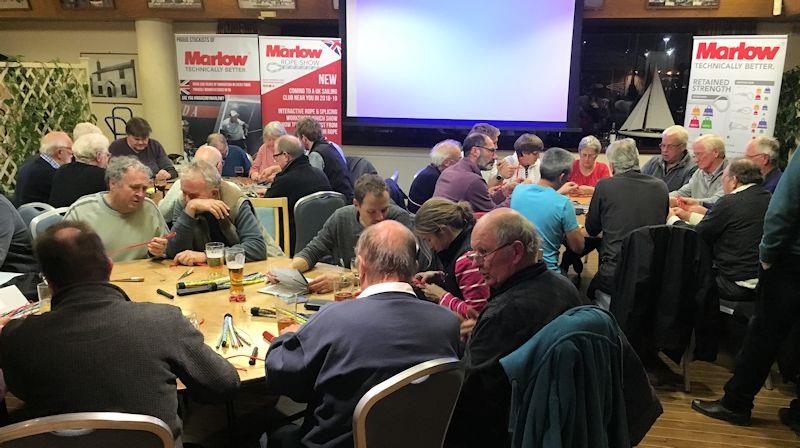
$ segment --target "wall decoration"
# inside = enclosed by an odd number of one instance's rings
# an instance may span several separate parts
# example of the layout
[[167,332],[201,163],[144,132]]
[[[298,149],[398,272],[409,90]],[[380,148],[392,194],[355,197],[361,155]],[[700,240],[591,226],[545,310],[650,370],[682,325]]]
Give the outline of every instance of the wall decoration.
[[0,0],[0,10],[25,10],[30,9],[29,0]]
[[598,10],[602,9],[604,1],[605,0],[585,0],[584,3],[584,10]]
[[721,0],[646,0],[648,9],[677,9],[681,8],[688,9],[696,8],[715,9],[719,8]]
[[148,7],[152,9],[202,9],[203,5],[202,0],[148,0]]
[[114,9],[115,7],[114,0],[60,0],[60,3],[63,9]]
[[296,9],[296,0],[238,0],[239,9],[257,9],[261,10],[284,9]]
[[138,99],[137,76],[136,68],[137,62],[136,54],[110,53],[81,53],[81,57],[89,58],[89,71],[90,91],[93,102],[126,103],[141,103]]

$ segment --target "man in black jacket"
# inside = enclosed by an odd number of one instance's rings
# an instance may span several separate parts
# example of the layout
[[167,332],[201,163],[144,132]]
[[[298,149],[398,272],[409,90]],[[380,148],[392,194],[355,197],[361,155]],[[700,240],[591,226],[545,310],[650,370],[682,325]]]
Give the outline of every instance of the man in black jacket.
[[320,170],[310,165],[308,158],[304,153],[303,145],[298,138],[290,135],[286,135],[276,139],[274,147],[274,159],[282,169],[276,176],[272,184],[265,194],[267,198],[287,197],[288,203],[289,229],[283,229],[291,234],[291,255],[294,255],[295,238],[294,207],[299,199],[316,192],[330,190],[331,186],[326,175]]
[[74,143],[73,148],[74,162],[60,167],[55,173],[53,180],[53,187],[50,194],[49,204],[55,207],[67,207],[71,205],[82,196],[109,190],[105,179],[106,169],[110,156],[108,139],[103,134],[87,134],[77,139]]
[[60,166],[70,163],[72,156],[72,140],[66,133],[58,131],[46,134],[42,139],[39,150],[40,154],[28,159],[17,171],[14,202],[17,207],[26,203],[35,202],[47,202],[50,196],[54,174]]
[[303,117],[296,123],[295,134],[309,151],[319,154],[323,160],[324,164],[323,170],[329,181],[334,191],[341,193],[345,196],[345,203],[348,204],[352,202],[353,196],[353,183],[350,177],[349,169],[343,155],[330,143],[323,136],[321,126],[317,121],[309,117]]
[[467,370],[465,379],[447,436],[447,446],[501,447],[509,445],[508,432],[508,420],[511,396],[511,387],[499,361],[525,343],[552,320],[570,308],[585,304],[579,293],[565,277],[548,269],[542,261],[537,259],[540,245],[535,227],[519,213],[506,207],[488,213],[478,221],[473,230],[471,240],[475,263],[491,289],[490,301],[476,320],[464,321],[462,331],[474,325],[463,360]]

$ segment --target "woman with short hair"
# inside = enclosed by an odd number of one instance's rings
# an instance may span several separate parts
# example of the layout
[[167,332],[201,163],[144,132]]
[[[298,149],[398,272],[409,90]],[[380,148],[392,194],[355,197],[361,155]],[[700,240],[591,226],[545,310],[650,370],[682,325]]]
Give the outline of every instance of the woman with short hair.
[[600,142],[596,137],[590,135],[583,138],[578,145],[579,158],[573,162],[571,174],[569,180],[578,184],[577,193],[583,195],[590,195],[594,192],[594,188],[598,181],[611,176],[609,168],[606,164],[596,161],[602,149]]

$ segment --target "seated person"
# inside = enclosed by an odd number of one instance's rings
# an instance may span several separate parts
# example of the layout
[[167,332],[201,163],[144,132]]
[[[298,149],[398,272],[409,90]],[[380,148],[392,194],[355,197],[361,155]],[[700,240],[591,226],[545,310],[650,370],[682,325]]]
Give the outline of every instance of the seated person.
[[687,184],[697,170],[697,166],[687,150],[688,140],[688,134],[685,128],[679,125],[673,125],[663,131],[660,146],[660,156],[655,156],[648,160],[641,169],[641,173],[653,176],[662,180],[666,183],[670,192],[677,190]]
[[473,261],[469,258],[472,253],[470,243],[470,239],[475,221],[471,208],[467,202],[456,203],[442,198],[431,198],[422,205],[415,217],[415,234],[431,249],[436,252],[437,261],[443,267],[443,271],[431,271],[419,273],[414,277],[418,287],[423,291],[426,298],[452,310],[462,319],[475,318],[486,305],[489,294],[489,290]]
[[73,141],[77,141],[81,137],[85,135],[91,134],[95,134],[104,135],[101,129],[92,123],[88,122],[82,122],[75,125],[73,129],[72,136]]
[[109,141],[103,134],[89,133],[75,140],[73,147],[74,162],[59,167],[53,178],[53,186],[48,203],[54,207],[66,207],[71,205],[82,196],[108,190],[105,178],[105,169],[111,156],[108,151]]
[[39,150],[39,154],[28,159],[17,169],[16,178],[14,202],[17,207],[30,202],[40,202],[47,203],[51,193],[52,181],[56,171],[60,166],[68,164],[72,159],[72,149],[73,141],[66,133],[58,131],[46,134],[42,139]]
[[293,255],[296,237],[295,233],[294,208],[298,200],[308,195],[322,191],[331,191],[331,186],[323,171],[310,165],[308,158],[304,153],[304,148],[299,139],[289,134],[278,138],[273,145],[273,157],[280,167],[280,171],[274,177],[274,181],[265,194],[266,198],[286,197],[288,204],[289,229],[285,229],[290,235],[290,247]]
[[539,181],[540,177],[540,165],[539,158],[544,149],[544,145],[541,139],[534,134],[526,133],[520,136],[514,144],[514,153],[504,159],[507,165],[513,169],[512,173],[508,180],[511,181],[518,181],[522,183],[535,183]]
[[474,324],[463,359],[466,370],[466,377],[450,425],[447,437],[447,446],[501,447],[510,446],[508,429],[511,400],[511,387],[499,360],[519,348],[552,320],[571,308],[584,304],[579,292],[565,277],[551,271],[537,258],[539,243],[535,227],[516,211],[505,208],[489,212],[476,223],[471,236],[471,244],[475,254],[474,260],[492,293],[487,305],[476,320],[462,322],[462,329],[467,330]]
[[562,242],[566,243],[567,247],[575,253],[581,253],[584,248],[584,237],[578,225],[574,207],[570,199],[556,191],[566,183],[573,165],[573,156],[567,151],[560,148],[549,148],[541,158],[540,172],[541,178],[537,184],[519,185],[514,191],[510,207],[517,211],[534,224],[542,240],[543,258],[548,269],[555,271],[559,270],[558,259]]
[[715,277],[719,298],[727,300],[754,300],[758,276],[759,256],[758,247],[763,234],[764,218],[772,195],[761,187],[762,177],[759,166],[752,160],[745,158],[732,159],[723,172],[722,179],[724,194],[712,208],[703,213],[692,212],[679,208],[671,208],[667,224],[673,224],[685,221],[696,224],[695,229],[712,249]]
[[[171,305],[131,301],[122,289],[109,283],[112,264],[98,235],[85,224],[72,221],[63,221],[48,228],[35,243],[42,270],[52,292],[52,311],[7,322],[0,334],[0,353],[4,377],[9,390],[25,402],[26,408],[34,417],[80,412],[121,412],[154,416],[167,423],[179,447],[182,439],[182,423],[178,413],[177,378],[185,385],[190,396],[201,400],[223,402],[231,400],[240,383],[236,369],[204,343],[203,335],[182,315],[181,309]],[[41,368],[45,359],[48,367]]]
[[181,174],[181,188],[184,198],[176,202],[173,213],[174,219],[173,230],[176,234],[167,245],[167,256],[182,265],[192,265],[206,262],[205,245],[210,242],[222,242],[227,247],[243,247],[247,262],[265,260],[268,254],[263,232],[254,212],[252,205],[239,189],[232,189],[222,179],[216,167],[202,161],[193,161]]
[[589,196],[594,192],[594,188],[598,180],[611,176],[608,165],[596,161],[602,149],[600,142],[596,137],[590,135],[583,138],[580,142],[578,146],[579,159],[573,162],[572,169],[569,180],[578,185],[575,191],[576,194],[585,195]]
[[35,257],[33,253],[29,228],[25,223],[17,210],[13,205],[4,195],[0,194],[0,272],[13,272],[18,273],[39,272],[39,268]]
[[[84,196],[76,201],[68,210],[64,219],[85,222],[100,236],[113,261],[127,261],[146,258],[150,256],[161,257],[166,250],[167,240],[162,237],[169,232],[163,217],[159,212],[156,206],[146,195],[152,173],[149,168],[133,157],[120,156],[111,159],[106,169],[106,179],[109,187],[108,191]],[[149,240],[147,245],[124,250],[125,247]]]
[[[296,401],[309,403],[302,426],[292,431],[285,431],[279,447],[302,446],[352,447],[353,412],[359,400],[370,388],[404,370],[420,363],[439,358],[456,358],[459,350],[458,320],[449,310],[416,298],[410,283],[416,270],[415,239],[409,230],[400,223],[387,220],[365,229],[359,238],[356,251],[363,291],[356,300],[332,303],[325,306],[302,327],[294,326],[273,341],[266,356],[265,367],[268,393],[287,396]],[[268,446],[273,447],[275,441],[272,437]]]
[[459,161],[461,157],[461,144],[457,141],[448,139],[437,143],[432,149],[430,153],[431,164],[426,167],[417,173],[410,187],[408,198],[409,199],[408,210],[415,214],[422,204],[433,196],[437,180],[443,171]]
[[699,205],[707,208],[712,206],[724,193],[722,189],[722,173],[728,162],[725,157],[725,144],[722,138],[712,134],[706,134],[697,138],[692,145],[695,161],[698,168],[687,183],[677,190],[669,193],[671,208],[682,204],[689,205]]
[[[389,195],[385,182],[379,175],[365,174],[356,182],[354,204],[337,209],[328,219],[319,232],[292,260],[291,267],[304,272],[313,268],[319,260],[326,256],[331,256],[334,264],[342,264],[349,269],[351,259],[355,256],[354,247],[362,231],[370,226],[388,219],[397,221],[410,229],[413,227],[412,217],[404,210],[390,202]],[[309,289],[316,293],[329,292],[332,288],[332,282],[337,276],[330,274],[322,274],[309,281]]]
[[[174,220],[173,212],[176,204],[183,196],[183,192],[181,188],[181,182],[179,178],[173,184],[164,197],[158,204],[159,211],[162,213],[167,223],[172,223]],[[195,151],[194,161],[203,161],[216,168],[221,175],[223,165],[221,153],[215,147],[208,145],[203,145]],[[223,181],[232,189],[241,190],[239,186],[229,181]]]
[[229,146],[226,139],[222,134],[217,133],[215,134],[210,134],[207,139],[207,144],[215,148],[221,153],[223,160],[222,176],[227,177],[243,176],[247,177],[251,167],[251,163],[245,151],[240,147],[232,145]]
[[149,138],[152,130],[148,122],[142,118],[133,117],[126,124],[126,137],[112,142],[108,149],[112,157],[123,156],[133,156],[149,168],[157,181],[177,178],[177,173],[172,162],[167,156],[163,146],[157,140]]
[[774,137],[758,136],[751,140],[746,146],[744,156],[757,163],[763,178],[762,188],[773,194],[783,173],[778,167],[778,161],[780,144]]
[[588,236],[597,236],[602,233],[602,241],[600,246],[598,271],[590,286],[590,290],[598,289],[608,294],[612,293],[614,272],[617,264],[617,255],[624,239],[631,231],[644,226],[665,224],[669,205],[666,183],[655,177],[639,173],[639,153],[634,140],[627,138],[615,142],[608,146],[607,152],[610,168],[614,174],[612,177],[600,180],[597,184],[591,200],[585,223]]
[[[345,158],[332,143],[325,139],[320,123],[311,117],[303,117],[296,123],[295,134],[309,152],[308,156],[312,165],[322,170],[326,174],[333,189],[345,196],[345,203],[351,202],[353,195],[354,184]],[[312,154],[322,161],[322,166],[316,166]]]
[[271,183],[276,175],[280,170],[278,163],[273,159],[275,141],[281,136],[286,135],[286,131],[282,124],[278,121],[273,121],[266,124],[263,129],[262,135],[264,143],[259,147],[254,161],[251,166],[249,174],[250,178],[259,183]]
[[[515,168],[509,164],[505,158],[492,161],[489,169],[481,171],[481,174],[490,189],[498,186],[506,179],[511,177]],[[500,130],[496,127],[488,123],[475,123],[468,134],[477,133],[487,136],[491,141],[493,147],[497,148],[500,134]]]

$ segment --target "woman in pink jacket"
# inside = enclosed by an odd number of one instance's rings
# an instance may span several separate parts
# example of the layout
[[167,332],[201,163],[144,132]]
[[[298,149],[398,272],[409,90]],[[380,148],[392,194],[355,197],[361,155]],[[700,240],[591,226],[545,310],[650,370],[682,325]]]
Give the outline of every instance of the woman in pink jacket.
[[275,140],[281,136],[286,134],[286,130],[280,122],[276,121],[272,121],[265,125],[262,134],[264,143],[259,148],[255,159],[252,164],[249,174],[250,178],[261,183],[271,183],[274,179],[275,175],[280,171],[280,167],[274,159],[274,146]]

